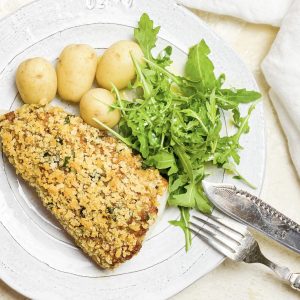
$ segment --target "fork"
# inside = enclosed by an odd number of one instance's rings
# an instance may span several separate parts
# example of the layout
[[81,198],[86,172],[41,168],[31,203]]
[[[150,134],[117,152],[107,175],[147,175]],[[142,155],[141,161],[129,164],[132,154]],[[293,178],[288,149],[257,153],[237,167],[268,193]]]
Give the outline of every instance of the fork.
[[249,263],[260,263],[268,267],[278,275],[278,277],[287,283],[293,288],[300,291],[300,273],[292,273],[287,267],[283,267],[276,264],[268,259],[263,255],[257,242],[247,229],[247,227],[228,217],[218,212],[214,215],[204,215],[199,212],[195,212],[190,223],[190,229],[194,234],[221,253],[233,261]]

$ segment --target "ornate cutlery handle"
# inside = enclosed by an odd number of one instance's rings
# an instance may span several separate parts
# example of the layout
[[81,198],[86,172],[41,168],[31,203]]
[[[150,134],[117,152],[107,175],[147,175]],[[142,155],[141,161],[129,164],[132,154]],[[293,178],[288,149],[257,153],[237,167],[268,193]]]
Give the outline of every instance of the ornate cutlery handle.
[[268,259],[263,255],[259,257],[257,262],[259,262],[267,266],[275,272],[280,278],[289,283],[291,287],[298,291],[300,291],[300,273],[293,273],[288,269],[290,268],[280,266],[276,264]]
[[300,291],[300,273],[291,273],[289,278],[289,282],[292,287],[297,290]]

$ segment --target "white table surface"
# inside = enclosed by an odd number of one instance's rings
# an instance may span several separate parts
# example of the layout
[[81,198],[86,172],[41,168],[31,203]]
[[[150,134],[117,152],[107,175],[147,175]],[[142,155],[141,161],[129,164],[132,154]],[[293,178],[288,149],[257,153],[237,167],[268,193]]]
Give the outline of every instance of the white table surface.
[[[250,24],[230,17],[218,16],[198,11],[194,11],[212,27],[240,56],[255,76],[263,96],[267,135],[267,158],[265,178],[262,195],[264,200],[296,221],[300,223],[300,182],[293,166],[288,152],[286,139],[282,131],[275,111],[267,94],[268,86],[260,70],[260,63],[268,51],[277,33],[277,29],[270,26]],[[284,300],[293,300],[300,299],[300,294],[280,282],[265,266],[240,264],[226,261],[222,265],[184,290],[172,299],[177,300],[194,299],[217,300],[257,300],[261,299]],[[273,260],[289,267],[296,272],[300,272],[300,255],[295,254],[258,234],[255,235],[264,253]],[[32,0],[0,0],[0,18],[6,15]],[[0,279],[0,299],[25,299],[8,287]]]

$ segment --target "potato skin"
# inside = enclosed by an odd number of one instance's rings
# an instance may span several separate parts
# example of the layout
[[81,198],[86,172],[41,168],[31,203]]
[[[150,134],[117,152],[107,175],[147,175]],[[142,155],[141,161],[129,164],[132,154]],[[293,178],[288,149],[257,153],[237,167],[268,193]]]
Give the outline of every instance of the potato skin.
[[109,127],[112,128],[117,125],[120,120],[121,116],[119,109],[109,110],[111,109],[110,105],[114,104],[116,102],[115,98],[111,92],[105,89],[100,88],[96,88],[88,91],[82,98],[80,102],[80,115],[86,123],[92,126],[100,129],[105,130],[106,129],[93,120],[94,117],[98,119]]
[[92,86],[95,76],[97,65],[97,56],[96,52],[93,48],[88,45],[82,44],[73,44],[64,48],[59,58],[56,69],[58,82],[58,92],[60,96],[63,100],[74,102],[79,102],[82,97]]
[[131,81],[135,78],[136,74],[133,62],[130,53],[131,53],[138,62],[141,63],[143,62],[143,53],[141,49],[137,43],[131,41],[123,40],[125,41],[120,41],[114,44],[109,48],[105,51],[98,64],[96,76],[97,81],[100,86],[107,89],[112,90],[112,83],[119,89],[126,88]]
[[16,84],[21,97],[24,102],[28,104],[46,104],[53,100],[56,94],[57,90],[57,78],[56,74],[55,69],[50,62],[43,58],[37,57],[26,60],[20,64],[17,70],[16,77]]

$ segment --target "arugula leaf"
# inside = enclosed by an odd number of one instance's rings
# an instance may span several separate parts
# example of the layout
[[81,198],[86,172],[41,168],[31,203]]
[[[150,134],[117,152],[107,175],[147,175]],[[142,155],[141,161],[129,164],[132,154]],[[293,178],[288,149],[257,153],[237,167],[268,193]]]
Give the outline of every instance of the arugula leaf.
[[169,181],[169,192],[171,193],[179,190],[185,186],[188,183],[189,179],[187,175],[185,174],[183,175],[179,175],[175,178],[174,176],[170,176]]
[[192,167],[191,162],[189,159],[189,158],[184,151],[180,146],[177,145],[173,147],[176,154],[179,158],[180,161],[182,165],[184,170],[188,176],[191,181],[193,182],[194,180],[193,171]]
[[255,91],[249,91],[245,89],[221,89],[220,92],[223,96],[225,96],[227,100],[231,102],[242,103],[248,103],[252,102],[261,98],[261,94]]
[[255,104],[253,104],[249,107],[247,116],[245,118],[241,118],[240,121],[240,125],[238,131],[233,137],[233,141],[236,143],[238,143],[240,138],[242,134],[247,133],[248,133],[250,129],[249,126],[248,122],[250,118],[252,112],[255,108]]
[[150,82],[145,77],[141,66],[133,56],[131,56],[136,72],[138,80],[136,80],[136,85],[135,83],[134,88],[142,87],[144,94],[145,99],[147,99],[151,97],[152,96],[153,88]]
[[185,242],[186,240],[185,246],[186,252],[190,249],[192,241],[191,233],[189,229],[188,230],[189,226],[190,215],[189,210],[188,208],[180,207],[179,206],[181,217],[181,218],[178,222],[177,220],[169,221],[170,224],[180,227],[183,231],[185,236]]
[[157,155],[150,156],[147,158],[146,163],[147,164],[151,166],[155,166],[158,169],[169,169],[168,174],[169,176],[177,172],[178,171],[178,167],[177,167],[175,158],[173,153],[162,150],[161,151],[156,154]]
[[194,182],[192,182],[187,185],[183,188],[187,191],[186,192],[181,194],[175,195],[174,195],[168,199],[170,200],[168,201],[169,205],[176,206],[181,206],[189,208],[194,208],[196,204],[196,192],[197,194],[196,185]]
[[233,123],[235,126],[235,127],[239,128],[240,126],[241,121],[241,117],[239,109],[236,108],[232,110],[232,119]]
[[167,46],[164,50],[159,53],[157,58],[156,60],[158,65],[165,67],[166,67],[172,64],[171,55],[173,50],[171,46]]
[[198,120],[201,126],[207,135],[208,131],[208,130],[205,125],[200,115],[198,114],[194,111],[190,109],[185,109],[181,111],[182,113],[186,114],[186,115],[196,119],[197,120]]
[[245,178],[237,171],[236,167],[233,163],[229,162],[227,163],[225,163],[222,167],[229,172],[230,172],[234,174],[236,174],[237,175],[233,177],[236,179],[238,179],[243,181],[249,186],[254,189],[256,189],[256,187]]
[[192,80],[201,82],[202,87],[212,89],[216,86],[216,79],[214,73],[214,65],[208,57],[210,50],[204,40],[201,40],[200,43],[192,47],[189,52],[188,59],[185,70],[185,76]]
[[213,209],[213,206],[208,199],[204,193],[201,186],[198,184],[196,188],[197,188],[196,199],[196,209],[202,212],[207,214],[211,214]]
[[157,36],[160,30],[159,26],[154,28],[153,26],[153,22],[145,12],[141,17],[141,18],[138,24],[138,28],[134,28],[134,36],[136,40],[139,44],[146,58],[151,59],[153,58],[151,52],[152,49],[156,46]]
[[200,186],[194,182],[192,182],[183,187],[186,191],[186,192],[179,194],[171,194],[171,195],[168,201],[168,204],[172,206],[180,206],[190,208],[195,208],[204,213],[211,213],[212,211],[212,206],[207,198],[204,194]]
[[215,90],[213,90],[209,98],[209,101],[206,102],[207,115],[209,119],[213,125],[217,122],[216,121],[218,114],[218,108],[216,104]]

